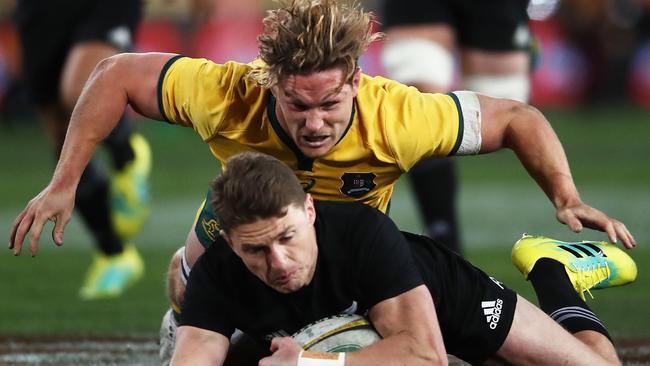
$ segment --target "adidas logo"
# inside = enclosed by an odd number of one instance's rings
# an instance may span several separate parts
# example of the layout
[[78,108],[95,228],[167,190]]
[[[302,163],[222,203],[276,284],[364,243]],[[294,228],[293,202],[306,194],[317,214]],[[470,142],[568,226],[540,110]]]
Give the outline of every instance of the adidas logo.
[[503,302],[501,299],[498,299],[494,301],[482,301],[481,305],[488,324],[489,324],[490,329],[496,329],[497,325],[499,321],[502,310]]

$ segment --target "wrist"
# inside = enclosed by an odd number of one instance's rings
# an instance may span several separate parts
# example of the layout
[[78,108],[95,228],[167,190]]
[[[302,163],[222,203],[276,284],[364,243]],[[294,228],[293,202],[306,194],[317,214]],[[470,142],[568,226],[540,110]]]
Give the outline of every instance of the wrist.
[[302,350],[300,353],[298,359],[297,366],[345,366],[345,353],[341,352],[337,353],[312,352]]

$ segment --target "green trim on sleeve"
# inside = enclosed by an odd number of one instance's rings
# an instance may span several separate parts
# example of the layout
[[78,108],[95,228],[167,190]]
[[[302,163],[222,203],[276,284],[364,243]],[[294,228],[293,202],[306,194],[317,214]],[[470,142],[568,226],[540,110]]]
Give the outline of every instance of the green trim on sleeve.
[[158,82],[157,87],[157,96],[159,111],[163,118],[165,122],[171,123],[164,110],[163,104],[162,91],[163,84],[164,78],[168,70],[174,62],[181,58],[186,56],[180,55],[176,55],[166,62],[161,71]]
[[456,143],[453,148],[448,155],[449,156],[455,155],[459,149],[461,145],[464,132],[464,119],[459,99],[456,95],[450,92],[446,94],[451,97],[455,104],[458,112],[459,118],[459,125]]

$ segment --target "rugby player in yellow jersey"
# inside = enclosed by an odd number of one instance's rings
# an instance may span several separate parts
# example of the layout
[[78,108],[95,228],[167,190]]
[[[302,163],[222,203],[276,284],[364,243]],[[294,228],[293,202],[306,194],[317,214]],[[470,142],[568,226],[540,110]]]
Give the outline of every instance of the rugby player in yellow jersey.
[[[523,103],[466,92],[443,94],[426,94],[391,80],[363,75],[356,62],[369,44],[381,36],[371,31],[372,16],[359,7],[340,5],[334,0],[295,0],[270,13],[265,20],[265,33],[259,37],[260,61],[247,65],[232,62],[220,65],[208,61],[158,53],[125,54],[109,58],[100,63],[89,80],[73,113],[62,154],[50,184],[28,204],[15,221],[10,236],[10,247],[19,255],[26,235],[30,232],[30,252],[35,256],[44,224],[50,219],[56,222],[52,234],[55,244],[63,244],[63,231],[71,216],[75,189],[82,171],[96,146],[112,129],[127,104],[147,117],[194,128],[222,162],[237,152],[253,150],[275,156],[293,169],[309,193],[318,200],[354,200],[364,202],[385,210],[397,178],[424,157],[488,153],[505,147],[512,149],[555,206],[557,218],[576,232],[588,227],[606,232],[610,241],[620,241],[630,249],[636,242],[623,223],[582,202],[573,181],[563,148],[548,122],[538,110]],[[177,252],[170,266],[170,294],[175,305],[181,303],[184,288],[178,272],[181,266],[187,272],[204,249],[193,230],[184,249]],[[569,329],[597,347],[606,340],[606,331],[586,326]],[[580,300],[566,274],[554,288],[567,288]],[[216,222],[202,222],[213,233],[218,233]],[[527,276],[536,279],[536,266]],[[565,264],[551,260],[564,272]]]

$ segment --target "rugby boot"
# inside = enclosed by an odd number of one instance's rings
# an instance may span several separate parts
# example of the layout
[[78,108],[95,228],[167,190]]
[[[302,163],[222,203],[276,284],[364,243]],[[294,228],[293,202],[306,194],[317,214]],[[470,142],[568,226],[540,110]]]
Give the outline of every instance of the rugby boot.
[[541,236],[533,236],[525,234],[515,244],[512,250],[512,262],[526,278],[539,258],[549,258],[563,264],[567,274],[574,288],[585,301],[585,291],[593,298],[590,290],[623,285],[633,282],[637,275],[637,268],[634,260],[617,246],[606,242],[591,241],[571,242],[565,242]]
[[96,255],[87,273],[85,282],[80,290],[79,295],[82,299],[87,300],[118,297],[129,287],[136,282],[143,276],[144,270],[144,262],[134,246],[129,244],[125,246],[124,250],[119,254],[111,255],[100,254]]
[[114,227],[120,237],[126,240],[139,233],[150,213],[149,177],[151,169],[151,151],[148,143],[142,135],[136,133],[131,136],[130,144],[134,152],[134,159],[126,164],[124,168],[114,174],[111,179],[111,215]]

